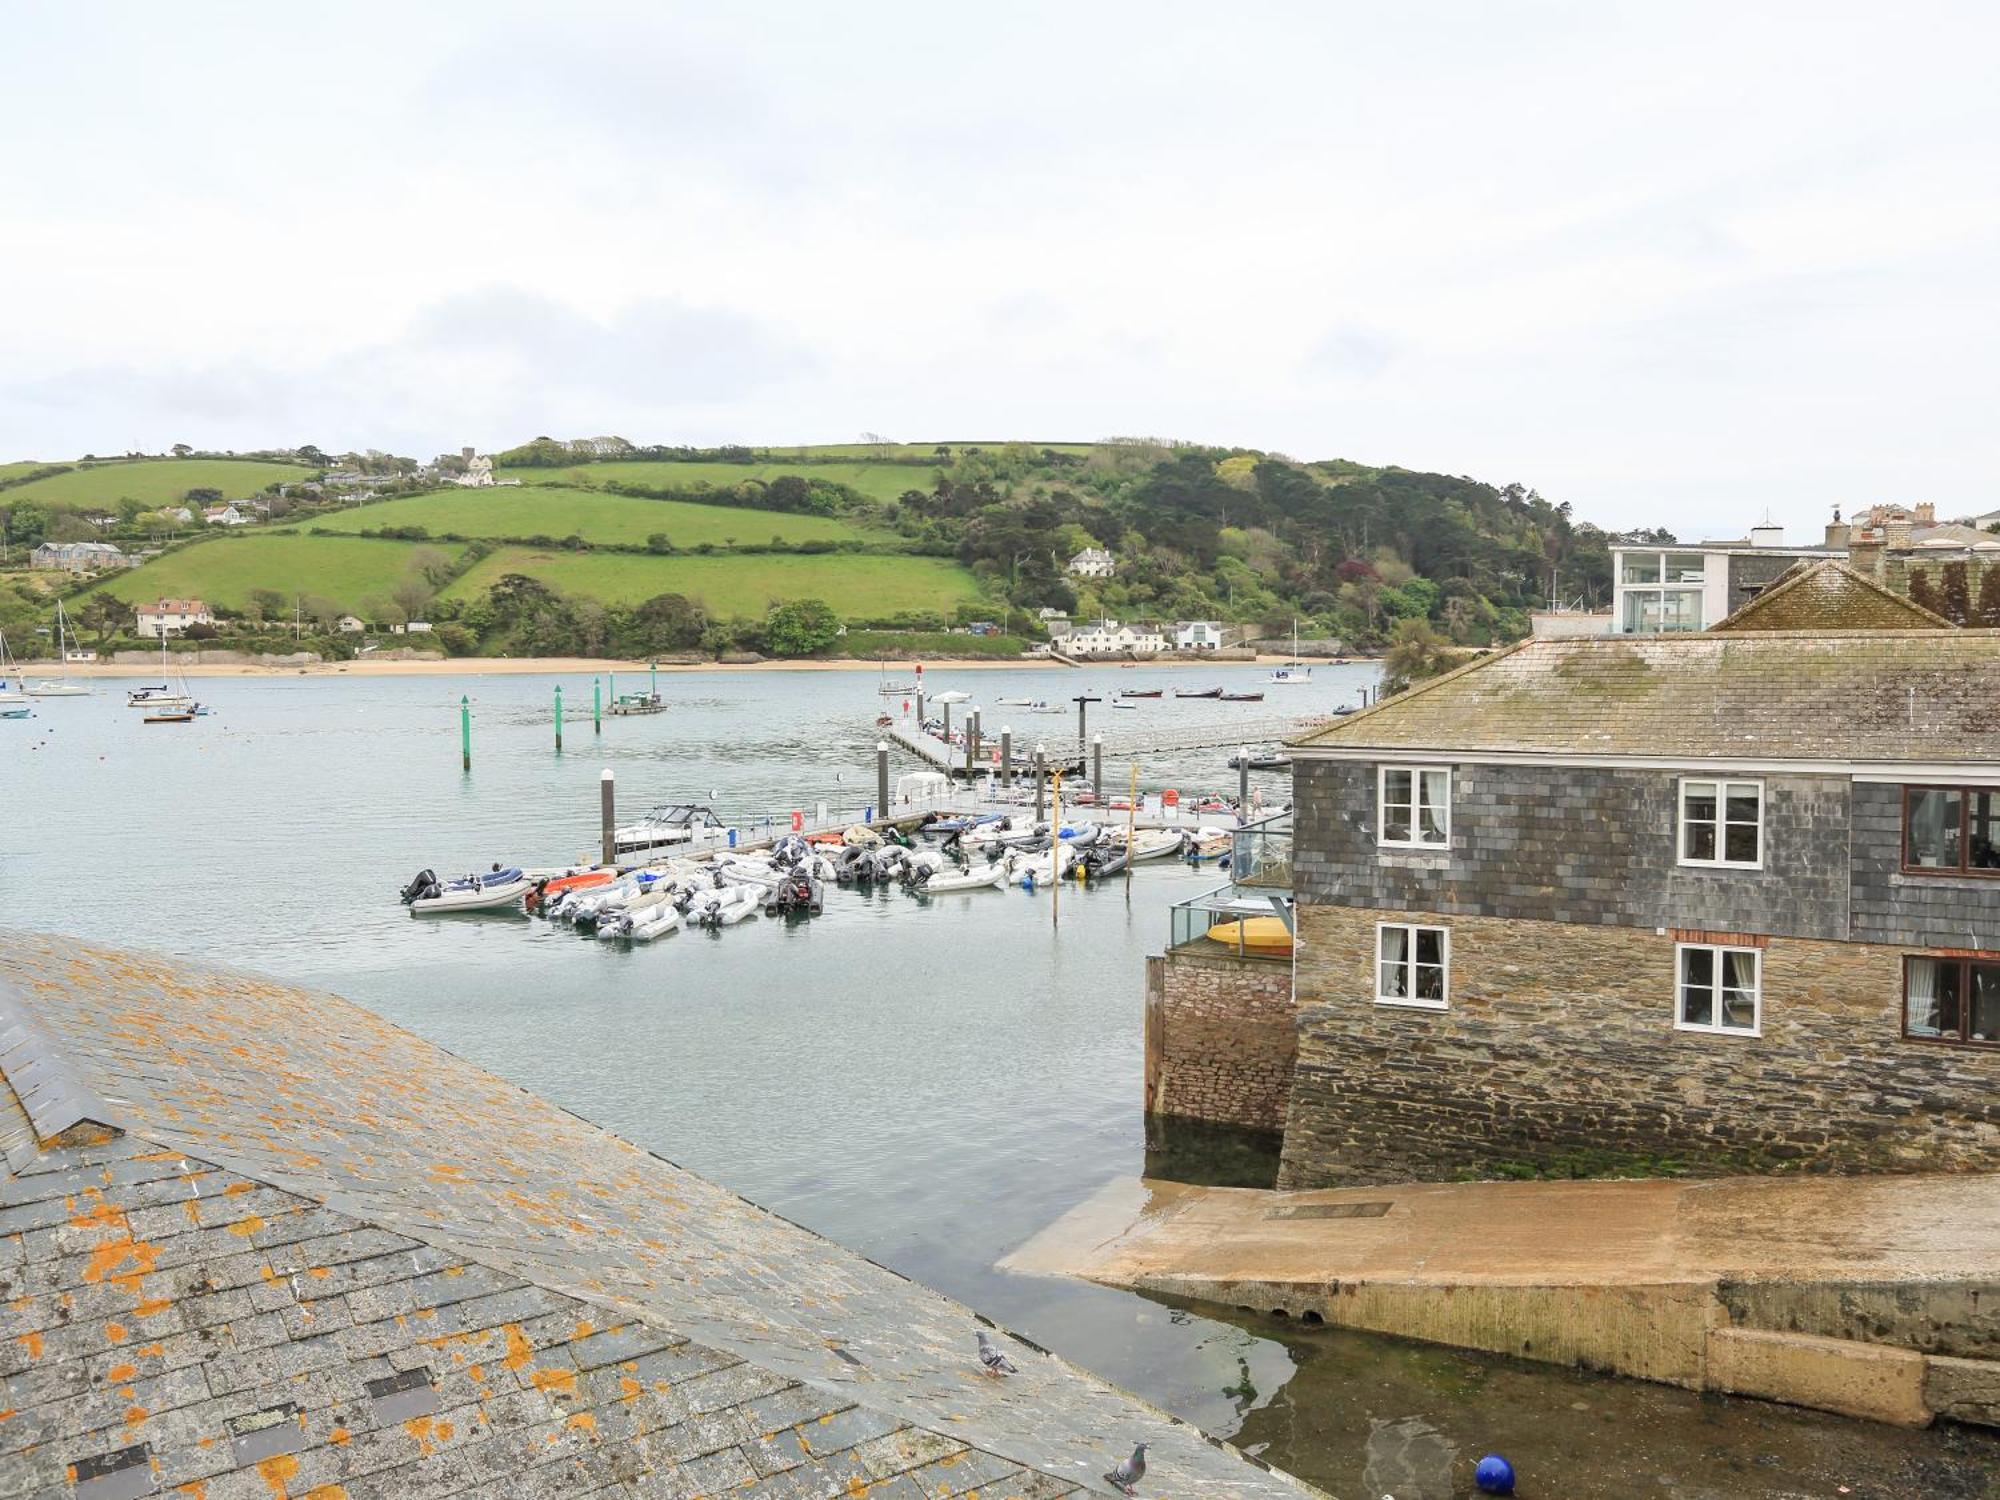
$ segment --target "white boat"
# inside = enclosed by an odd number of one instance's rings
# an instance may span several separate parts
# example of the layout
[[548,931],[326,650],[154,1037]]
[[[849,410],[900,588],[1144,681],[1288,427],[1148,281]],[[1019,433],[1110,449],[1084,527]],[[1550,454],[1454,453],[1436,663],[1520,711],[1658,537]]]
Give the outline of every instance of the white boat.
[[1265,680],[1269,685],[1309,685],[1311,678],[1311,667],[1299,660],[1297,621],[1293,620],[1293,660],[1274,669]]
[[683,921],[689,924],[711,927],[731,925],[756,913],[763,904],[764,893],[760,888],[736,886],[696,899],[690,906]]
[[[6,716],[11,718],[28,717],[25,711],[27,697],[17,663],[11,666],[4,635],[0,632],[0,712],[19,708],[23,712],[7,712]],[[13,677],[13,686],[9,688],[7,680],[10,670]]]
[[[139,688],[128,692],[127,706],[147,709],[150,715],[148,722],[178,722],[199,712],[200,706],[187,689],[184,675],[175,670],[172,687],[164,684]],[[169,672],[166,631],[163,626],[160,631],[161,663],[163,677]]]
[[413,913],[425,915],[467,911],[490,910],[519,905],[535,883],[516,868],[468,876],[445,884],[433,880],[405,896],[405,903]]
[[649,942],[681,930],[684,920],[682,912],[672,904],[663,904],[643,914],[633,922],[631,929],[627,935],[633,942]]
[[1127,853],[1128,862],[1138,862],[1174,856],[1182,852],[1185,844],[1185,834],[1179,831],[1157,830],[1138,830],[1134,835]]
[[915,888],[917,894],[942,894],[1004,887],[1009,881],[1008,861],[999,860],[987,865],[976,866],[967,872],[935,873]]
[[66,615],[62,602],[58,600],[56,606],[56,620],[59,660],[61,664],[61,674],[59,678],[41,680],[25,688],[27,696],[44,698],[89,696],[92,690],[84,683],[72,680],[69,674],[69,666],[74,654],[68,647]]
[[1046,886],[1054,879],[1067,874],[1075,862],[1078,852],[1070,843],[1063,843],[1050,850],[1017,853],[1008,860],[1007,883],[1026,886],[1031,880],[1035,886]]
[[6,699],[0,699],[0,719],[26,719],[32,717],[32,707],[24,701],[16,703]]
[[728,830],[711,808],[693,804],[671,804],[652,809],[633,823],[615,828],[614,847],[617,860],[622,864],[642,862],[683,846],[710,844],[726,841]]

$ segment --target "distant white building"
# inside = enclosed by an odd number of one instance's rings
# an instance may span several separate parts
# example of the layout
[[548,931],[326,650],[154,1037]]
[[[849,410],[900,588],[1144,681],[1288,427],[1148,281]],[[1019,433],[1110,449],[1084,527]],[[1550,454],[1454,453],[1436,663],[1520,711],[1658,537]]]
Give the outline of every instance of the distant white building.
[[1156,655],[1166,649],[1166,638],[1157,628],[1125,625],[1109,620],[1100,620],[1089,628],[1074,630],[1063,643],[1064,654],[1078,656]]
[[336,622],[336,629],[342,633],[363,633],[368,628],[366,622],[351,614],[346,614],[339,617]]
[[1087,548],[1072,556],[1067,565],[1067,571],[1074,576],[1098,578],[1107,578],[1114,575],[1116,565],[1114,556],[1110,551],[1100,548]]
[[1174,635],[1174,650],[1181,652],[1215,651],[1223,647],[1224,633],[1218,621],[1183,621],[1176,624]]
[[78,574],[124,565],[125,559],[120,549],[113,544],[93,542],[46,542],[31,550],[29,561],[32,569],[57,569]]
[[430,623],[422,621],[410,621],[405,624],[391,625],[391,633],[398,635],[432,633],[434,628]]
[[463,487],[491,487],[495,485],[492,461],[490,457],[478,455],[473,448],[468,447],[461,450],[466,466],[464,474],[450,476],[450,482]]
[[205,524],[212,525],[237,526],[250,524],[251,518],[247,516],[234,504],[205,507],[202,513]]
[[135,610],[135,630],[138,635],[156,638],[180,635],[193,625],[214,624],[214,617],[206,603],[198,599],[161,599],[151,603],[138,605]]

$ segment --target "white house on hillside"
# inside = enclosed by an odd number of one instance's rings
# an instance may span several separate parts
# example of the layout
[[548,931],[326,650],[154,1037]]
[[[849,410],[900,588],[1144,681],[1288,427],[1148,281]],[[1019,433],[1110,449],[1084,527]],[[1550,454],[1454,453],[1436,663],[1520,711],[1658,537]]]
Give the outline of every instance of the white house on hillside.
[[1155,655],[1166,649],[1166,638],[1157,628],[1123,625],[1111,620],[1100,620],[1088,628],[1073,631],[1063,643],[1064,654],[1076,656]]
[[1183,621],[1176,624],[1174,638],[1174,650],[1182,652],[1216,651],[1223,645],[1224,633],[1219,623],[1210,621]]
[[214,616],[205,603],[198,599],[161,599],[154,602],[138,605],[135,611],[135,633],[155,638],[181,635],[191,626],[214,624]]
[[251,517],[247,516],[233,503],[217,506],[205,507],[202,514],[205,524],[212,525],[238,526],[250,524]]
[[1113,554],[1104,548],[1085,548],[1071,558],[1067,566],[1067,571],[1074,576],[1102,578],[1114,576],[1116,566]]
[[461,475],[449,476],[451,483],[464,487],[492,487],[496,483],[493,472],[493,463],[490,457],[478,455],[473,448],[468,447],[461,450],[467,470]]

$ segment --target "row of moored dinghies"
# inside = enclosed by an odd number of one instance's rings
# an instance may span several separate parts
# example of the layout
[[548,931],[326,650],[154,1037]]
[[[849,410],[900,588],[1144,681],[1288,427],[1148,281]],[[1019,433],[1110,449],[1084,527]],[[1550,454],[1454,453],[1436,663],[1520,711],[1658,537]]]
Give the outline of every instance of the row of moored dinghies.
[[1016,887],[1032,890],[1059,878],[1087,882],[1115,877],[1136,861],[1223,856],[1231,847],[1228,829],[1128,829],[1093,823],[1052,825],[1017,814],[994,812],[975,817],[928,816],[912,837],[898,829],[861,825],[808,838],[794,833],[757,852],[725,848],[667,853],[635,867],[501,868],[448,881],[425,869],[403,889],[400,899],[415,914],[526,911],[606,940],[651,941],[686,928],[721,928],[761,912],[768,917],[819,915],[831,890],[896,887],[920,897]]

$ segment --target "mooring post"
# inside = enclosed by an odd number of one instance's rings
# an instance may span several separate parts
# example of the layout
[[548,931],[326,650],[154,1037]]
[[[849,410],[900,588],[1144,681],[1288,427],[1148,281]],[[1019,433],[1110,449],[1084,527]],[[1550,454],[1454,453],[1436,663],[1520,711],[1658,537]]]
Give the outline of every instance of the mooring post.
[[559,754],[563,747],[563,713],[562,688],[559,682],[554,688],[554,711],[555,749]]
[[1239,747],[1238,755],[1239,773],[1239,797],[1238,820],[1239,826],[1248,826],[1249,801],[1250,753],[1248,746]]
[[593,677],[593,714],[594,734],[601,734],[602,702],[601,692],[602,688],[602,680],[597,677]]
[[942,725],[943,732],[942,737],[948,748],[951,735],[951,704],[948,700],[943,706],[944,710]]
[[615,781],[613,769],[606,768],[602,771],[600,784],[601,842],[602,864],[615,865],[616,855],[615,822]]
[[1092,740],[1092,785],[1101,806],[1104,798],[1103,783],[1103,739],[1101,733],[1094,736]]
[[889,754],[890,746],[886,740],[878,740],[876,747],[876,770],[878,795],[877,806],[881,817],[885,819],[889,816]]
[[1062,847],[1061,832],[1061,784],[1063,772],[1059,766],[1054,774],[1052,787],[1053,809],[1051,828],[1051,846],[1050,887],[1052,911],[1052,927],[1059,926],[1060,893],[1064,871],[1061,856]]
[[1012,780],[1012,751],[1011,726],[1003,725],[1001,729],[1001,750],[1000,754],[1001,778],[1003,787],[1011,788]]
[[979,755],[982,732],[982,716],[980,707],[975,704],[971,710],[968,728],[968,741],[972,757],[976,761]]
[[656,701],[658,697],[657,678],[657,659],[653,658],[649,664],[649,693]]
[[462,770],[469,773],[471,766],[471,725],[469,703],[469,696],[461,695],[461,724]]
[[915,704],[915,723],[920,733],[924,718],[924,704],[925,696],[921,681],[921,671],[919,668],[919,680],[914,692]]
[[1046,746],[1038,743],[1034,755],[1035,797],[1035,819],[1038,823],[1043,819],[1047,787],[1046,782]]

